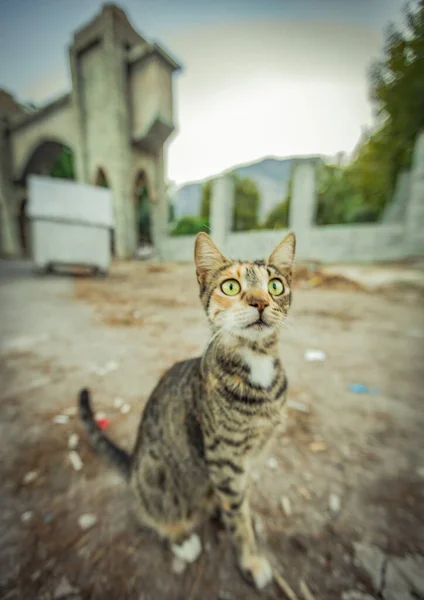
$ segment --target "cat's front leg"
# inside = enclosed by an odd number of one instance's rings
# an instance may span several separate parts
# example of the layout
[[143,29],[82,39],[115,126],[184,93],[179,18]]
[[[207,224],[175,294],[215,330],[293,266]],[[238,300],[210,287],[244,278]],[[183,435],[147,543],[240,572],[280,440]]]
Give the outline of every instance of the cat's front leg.
[[236,550],[239,567],[245,577],[259,589],[265,587],[273,578],[271,565],[265,556],[259,552],[252,524],[252,518],[248,495],[248,483],[243,473],[232,476],[222,472],[218,473],[212,468],[211,477],[215,486],[215,490],[220,503],[223,521],[230,534]]

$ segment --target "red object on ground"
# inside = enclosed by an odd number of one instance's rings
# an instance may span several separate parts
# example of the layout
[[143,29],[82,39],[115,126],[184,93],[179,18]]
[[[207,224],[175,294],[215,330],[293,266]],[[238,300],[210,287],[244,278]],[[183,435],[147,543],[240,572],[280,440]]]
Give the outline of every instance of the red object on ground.
[[101,417],[103,418],[96,419],[96,421],[99,426],[101,430],[103,430],[109,427],[110,423],[108,419],[105,417]]

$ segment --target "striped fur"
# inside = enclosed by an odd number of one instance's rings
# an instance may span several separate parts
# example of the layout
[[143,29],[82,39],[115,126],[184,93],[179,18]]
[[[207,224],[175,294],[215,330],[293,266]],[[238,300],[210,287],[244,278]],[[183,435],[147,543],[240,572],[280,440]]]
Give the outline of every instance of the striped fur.
[[[287,236],[267,260],[254,262],[232,261],[222,255],[205,233],[196,237],[195,260],[201,300],[212,330],[212,338],[202,357],[177,363],[162,377],[150,396],[140,423],[136,442],[131,457],[121,450],[102,433],[94,421],[87,390],[80,394],[80,412],[94,446],[109,457],[127,477],[135,497],[139,519],[175,545],[185,541],[202,520],[219,511],[233,541],[241,571],[259,589],[273,579],[269,562],[259,551],[253,530],[249,504],[250,475],[252,468],[274,436],[281,422],[287,395],[287,379],[278,352],[278,337],[291,303],[291,282],[295,243],[294,234]],[[234,295],[226,295],[222,283],[229,279],[235,280],[238,286]],[[281,294],[277,296],[270,294],[269,281],[276,278],[280,283]]]

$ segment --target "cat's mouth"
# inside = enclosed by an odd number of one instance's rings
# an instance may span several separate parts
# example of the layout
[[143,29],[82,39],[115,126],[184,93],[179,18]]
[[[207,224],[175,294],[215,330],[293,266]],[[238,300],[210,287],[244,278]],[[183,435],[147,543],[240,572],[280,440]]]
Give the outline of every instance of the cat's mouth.
[[257,320],[250,324],[246,326],[246,328],[251,329],[255,329],[262,330],[262,329],[270,327],[267,323],[266,324],[260,316]]

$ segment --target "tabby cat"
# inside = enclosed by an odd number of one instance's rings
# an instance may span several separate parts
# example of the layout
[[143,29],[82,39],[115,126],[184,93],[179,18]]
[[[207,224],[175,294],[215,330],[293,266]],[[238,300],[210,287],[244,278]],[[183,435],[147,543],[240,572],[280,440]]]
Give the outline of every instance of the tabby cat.
[[135,496],[139,520],[168,540],[175,554],[188,562],[195,561],[201,551],[200,538],[194,531],[201,521],[219,512],[232,539],[241,571],[257,588],[263,588],[273,577],[270,563],[259,550],[254,531],[249,503],[250,475],[253,466],[281,422],[287,393],[287,379],[279,357],[278,338],[291,303],[292,266],[295,252],[295,236],[290,232],[265,261],[251,262],[233,261],[223,256],[206,233],[198,233],[195,243],[195,260],[201,300],[212,331],[211,340],[202,357],[178,362],[164,374],[151,394],[142,416],[134,449],[131,455],[119,448],[101,431],[94,418],[88,390],[80,391],[80,413],[94,445],[111,459],[124,473]]

